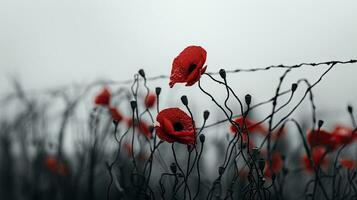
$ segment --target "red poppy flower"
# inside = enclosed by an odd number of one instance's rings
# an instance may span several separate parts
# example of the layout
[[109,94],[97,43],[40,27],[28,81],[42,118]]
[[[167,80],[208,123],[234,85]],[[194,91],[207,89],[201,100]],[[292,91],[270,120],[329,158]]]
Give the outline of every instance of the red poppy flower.
[[318,130],[312,131],[312,130],[307,133],[307,140],[311,147],[321,146],[329,148],[333,150],[334,149],[339,145],[339,142],[336,137],[332,137],[334,136],[330,133],[324,130]]
[[341,166],[345,168],[350,170],[356,168],[356,162],[354,160],[346,159],[341,159],[340,162]]
[[121,113],[114,107],[109,107],[109,111],[113,120],[118,123],[118,122],[122,121],[123,117]]
[[110,102],[111,94],[108,88],[106,87],[105,86],[97,96],[96,96],[94,101],[96,105],[98,105],[109,106]]
[[[312,160],[315,167],[317,167],[317,165],[319,165],[324,168],[327,167],[328,161],[325,154],[326,154],[326,149],[323,147],[317,147],[312,149]],[[302,158],[302,161],[304,168],[307,172],[312,173],[314,168],[311,165],[308,157],[306,156],[308,155],[304,155]]]
[[205,71],[207,67],[203,67],[204,64],[206,60],[206,52],[202,47],[198,46],[189,46],[183,50],[173,61],[171,73],[169,86],[172,88],[176,83],[186,83],[186,86],[190,86],[197,82]]
[[351,144],[357,137],[356,138],[356,134],[353,133],[353,129],[351,128],[340,125],[337,125],[332,132],[333,137],[340,143],[343,144]]
[[156,119],[159,122],[160,126],[155,126],[156,133],[160,139],[166,141],[170,143],[176,142],[184,144],[196,144],[196,136],[195,127],[193,123],[192,118],[185,113],[185,112],[178,108],[168,108],[159,112]]
[[[278,173],[282,170],[283,166],[283,161],[281,156],[280,153],[276,152],[272,154],[272,164],[271,169],[272,167],[272,172],[276,174],[277,173]],[[270,162],[266,161],[265,172],[265,176],[271,178],[272,175],[271,172],[270,168],[269,163]]]
[[[247,130],[250,134],[251,133],[257,132],[263,134],[267,133],[267,131],[265,127],[261,124],[256,124],[259,122],[256,122],[248,118],[239,117],[234,120],[237,124],[239,124],[240,129],[243,130],[243,133],[247,133]],[[237,131],[237,127],[233,125],[230,126],[230,131],[235,134]],[[247,128],[242,128],[245,127]],[[245,125],[244,123],[245,121]]]
[[287,129],[285,127],[282,129],[279,128],[272,132],[272,139],[280,139],[287,133]]
[[146,99],[145,100],[145,105],[148,109],[149,108],[153,107],[156,102],[156,94],[152,93],[149,93]]
[[[135,127],[138,128],[139,132],[143,134],[149,139],[153,138],[152,137],[152,134],[149,127],[145,121],[141,120],[140,120],[139,124],[135,123]],[[127,123],[129,127],[133,126],[133,124],[132,119],[127,119]]]
[[44,163],[46,168],[51,172],[59,175],[64,176],[68,174],[69,170],[67,166],[63,163],[59,162],[55,157],[51,156],[47,156],[45,159]]
[[51,156],[47,156],[45,159],[45,163],[44,163],[46,168],[50,171],[52,172],[56,172],[58,163],[56,158],[55,158]]

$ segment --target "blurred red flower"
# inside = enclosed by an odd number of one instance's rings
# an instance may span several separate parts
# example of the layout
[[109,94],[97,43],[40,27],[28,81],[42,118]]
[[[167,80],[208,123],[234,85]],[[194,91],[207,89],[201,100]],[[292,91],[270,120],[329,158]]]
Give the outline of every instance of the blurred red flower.
[[333,130],[332,133],[332,134],[336,141],[337,141],[341,144],[350,144],[354,142],[357,138],[357,134],[355,134],[353,133],[353,129],[351,128],[340,125],[336,125]]
[[156,119],[159,123],[159,126],[155,126],[156,132],[159,138],[170,143],[176,142],[184,144],[196,144],[196,136],[195,127],[193,123],[192,118],[185,113],[185,112],[178,108],[168,108],[159,112]]
[[345,168],[350,170],[356,168],[356,162],[354,160],[348,159],[341,159],[340,162],[341,166]]
[[149,93],[146,99],[145,100],[145,105],[148,109],[149,108],[153,107],[156,102],[156,94],[154,93]]
[[[312,155],[312,160],[314,167],[317,167],[319,165],[323,168],[327,167],[328,163],[328,161],[325,154],[326,154],[326,148],[322,147],[316,147],[311,150]],[[302,157],[302,161],[304,168],[307,172],[312,173],[314,170],[313,166],[311,166],[310,161],[307,155],[306,154]]]
[[95,98],[94,102],[96,105],[109,106],[110,102],[111,94],[108,88],[106,87],[105,86]]
[[66,176],[68,174],[69,170],[67,165],[62,162],[60,162],[53,156],[47,156],[46,158],[45,156],[44,164],[47,169],[48,170],[53,173],[56,174],[63,176]]
[[[153,138],[152,137],[152,134],[150,130],[149,126],[145,121],[141,120],[140,119],[139,123],[135,123],[135,127],[138,128],[139,132],[143,134],[149,139]],[[130,128],[131,127],[133,126],[133,122],[132,119],[127,119],[127,124]]]
[[339,144],[339,142],[336,137],[332,136],[334,135],[329,132],[324,130],[319,129],[321,130],[312,130],[308,131],[307,136],[307,140],[309,144],[311,147],[315,147],[319,146],[329,148],[332,150],[336,149],[336,148]]
[[122,121],[123,117],[121,113],[114,107],[110,106],[109,109],[109,111],[113,120],[114,121],[118,123],[118,122]]
[[46,168],[50,171],[52,172],[56,172],[58,163],[56,158],[51,156],[47,156],[45,159],[45,163],[44,163]]
[[[272,154],[272,164],[271,169],[272,167],[272,172],[276,174],[277,173],[278,173],[282,170],[283,166],[283,161],[281,156],[280,153],[276,152]],[[270,166],[268,161],[266,161],[265,172],[265,176],[271,178],[272,174],[271,173]]]
[[[256,124],[259,123],[248,118],[239,117],[234,120],[238,125],[239,123],[239,128],[241,129],[243,133],[247,133],[247,132],[251,133],[255,133],[255,132],[263,134],[265,134],[267,133],[267,129],[261,124]],[[236,126],[232,125],[230,127],[230,131],[234,134],[238,131]],[[246,128],[243,128],[244,127]]]
[[197,82],[205,71],[207,67],[203,67],[204,64],[206,60],[206,50],[199,46],[188,46],[175,58],[173,62],[172,67],[169,86],[172,88],[176,83],[186,83],[186,86],[190,86]]

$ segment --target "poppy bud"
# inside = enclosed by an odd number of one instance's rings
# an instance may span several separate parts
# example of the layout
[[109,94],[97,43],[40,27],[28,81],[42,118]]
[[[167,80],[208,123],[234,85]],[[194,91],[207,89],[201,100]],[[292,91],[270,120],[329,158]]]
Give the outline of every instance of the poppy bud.
[[293,92],[295,92],[297,88],[298,85],[295,83],[294,82],[291,86],[292,93]]
[[319,120],[318,123],[318,127],[321,128],[324,122],[323,120]]
[[226,79],[226,71],[224,69],[220,69],[219,72],[220,75],[222,79]]
[[137,102],[135,101],[130,101],[130,103],[132,110],[135,110],[137,106]]
[[205,142],[205,135],[201,134],[199,137],[200,142],[203,143]]
[[249,94],[245,95],[245,101],[247,105],[250,105],[251,101],[251,96],[252,95]]
[[171,163],[170,168],[170,169],[172,172],[172,173],[176,174],[177,170],[177,167],[175,163]]
[[203,116],[204,120],[207,120],[210,114],[211,113],[207,110],[205,110]]
[[261,158],[261,159],[258,160],[258,165],[260,170],[263,171],[265,166],[265,160]]
[[157,96],[159,96],[161,92],[161,87],[156,87],[155,90]]
[[186,95],[183,95],[181,98],[182,103],[186,106],[188,105],[188,100]]
[[137,72],[144,78],[145,78],[145,73],[143,69],[141,69]]
[[225,170],[225,168],[223,167],[219,167],[219,171],[218,169],[219,175],[223,175],[223,174]]
[[353,111],[353,107],[350,105],[348,105],[347,109],[349,113],[352,113]]

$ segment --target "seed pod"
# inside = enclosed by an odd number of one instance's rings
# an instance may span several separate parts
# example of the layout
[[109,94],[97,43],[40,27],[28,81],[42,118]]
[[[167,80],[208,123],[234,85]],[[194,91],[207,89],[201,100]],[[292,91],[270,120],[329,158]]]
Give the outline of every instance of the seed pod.
[[201,134],[199,137],[200,142],[203,143],[205,142],[205,135]]
[[298,85],[295,83],[294,82],[291,86],[292,93],[293,92],[295,92],[297,88]]
[[132,110],[135,110],[137,106],[137,102],[135,101],[130,101],[130,103]]
[[183,95],[181,98],[182,103],[186,106],[188,105],[188,100],[186,95]]
[[323,120],[319,120],[318,123],[318,127],[321,128],[324,122]]
[[249,94],[245,95],[245,101],[247,105],[250,105],[251,101],[251,96],[252,95]]
[[145,78],[145,73],[143,69],[141,69],[137,72],[144,78]]
[[156,87],[155,90],[157,96],[159,96],[161,92],[161,87]]
[[222,79],[226,79],[226,71],[224,69],[220,69],[219,72],[220,75]]
[[207,120],[210,114],[211,113],[207,110],[205,110],[203,114],[204,121],[205,120]]

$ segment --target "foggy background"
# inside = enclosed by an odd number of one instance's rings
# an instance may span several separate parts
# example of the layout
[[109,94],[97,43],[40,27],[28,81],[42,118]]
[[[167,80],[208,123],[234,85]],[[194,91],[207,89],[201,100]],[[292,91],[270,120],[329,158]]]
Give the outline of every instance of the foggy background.
[[[75,83],[86,84],[98,79],[110,79],[115,81],[128,80],[141,68],[145,69],[147,76],[170,75],[172,61],[187,45],[200,45],[207,50],[207,71],[215,72],[222,68],[227,69],[261,67],[279,64],[291,65],[306,62],[316,62],[334,60],[348,60],[357,58],[357,2],[324,0],[312,1],[294,1],[279,0],[266,2],[260,1],[210,1],[206,0],[196,1],[137,1],[103,0],[99,1],[85,0],[65,0],[61,1],[43,0],[30,1],[20,0],[0,0],[0,95],[13,91],[9,81],[11,77],[17,77],[27,90],[49,88],[61,85],[69,85]],[[347,103],[354,104],[357,99],[355,92],[356,79],[354,75],[357,71],[356,64],[336,66],[314,90],[318,106],[331,111],[340,110],[344,111]],[[272,70],[268,72],[229,74],[227,79],[242,98],[248,91],[256,102],[272,97],[283,70]],[[183,94],[198,91],[196,86],[189,88],[177,84],[172,90],[168,90],[168,80],[160,80],[149,84],[152,90],[157,86],[161,86],[165,95],[176,95],[178,99]],[[323,71],[310,67],[306,67],[290,75],[284,88],[289,88],[291,84],[299,78],[305,77],[315,81]],[[203,81],[204,84],[214,89],[210,81]]]
[[[336,60],[346,61],[352,59],[357,59],[357,1],[309,0],[290,1],[286,0],[262,1],[244,1],[240,0],[222,1],[198,0],[192,1],[150,0],[100,0],[96,1],[90,0],[0,0],[0,92],[1,98],[13,90],[10,79],[17,78],[29,92],[66,85],[79,84],[84,86],[96,80],[105,79],[116,81],[130,80],[139,69],[144,69],[148,77],[160,75],[170,75],[172,61],[187,45],[199,45],[207,50],[207,72],[216,72],[222,68],[229,70],[240,68],[247,69],[281,64],[292,65],[307,62],[320,62]],[[351,124],[346,109],[347,103],[357,107],[356,80],[357,64],[336,65],[313,90],[317,109],[317,119],[323,119],[328,127],[338,123]],[[186,87],[182,84],[176,84],[173,89],[169,89],[167,78],[147,83],[152,90],[158,86],[162,87],[162,108],[166,106],[181,106],[180,96],[187,93],[197,124],[201,125],[203,110],[208,109],[212,112],[208,124],[225,118],[209,98],[202,94],[197,85]],[[274,96],[276,86],[284,70],[275,69],[267,71],[250,73],[227,74],[228,83],[242,100],[247,92],[253,96],[253,103],[264,101]],[[282,89],[286,90],[300,78],[306,78],[313,83],[319,78],[326,66],[303,67],[294,71],[288,75]],[[204,87],[222,101],[226,97],[225,88],[213,83],[205,75],[201,80]],[[311,120],[310,104],[307,99],[304,104],[294,113],[300,119]],[[271,111],[270,104],[256,110],[257,118],[262,119]],[[88,96],[86,107],[81,111],[88,114],[94,106],[91,97],[101,89],[99,86],[92,96]],[[2,118],[16,109],[10,107],[0,106]],[[73,137],[67,137],[65,150],[71,152]],[[285,114],[299,101],[298,97],[293,102],[278,117]],[[229,105],[238,114],[239,110],[236,102],[230,100]],[[303,85],[298,87],[297,97],[307,88]],[[211,128],[213,137],[222,137],[215,129]],[[57,128],[51,128],[48,135],[55,135]],[[228,131],[227,123],[220,126],[221,130]],[[58,126],[58,117],[50,123]],[[277,103],[283,104],[287,98],[281,98]],[[214,154],[213,150],[208,150],[208,154]]]

